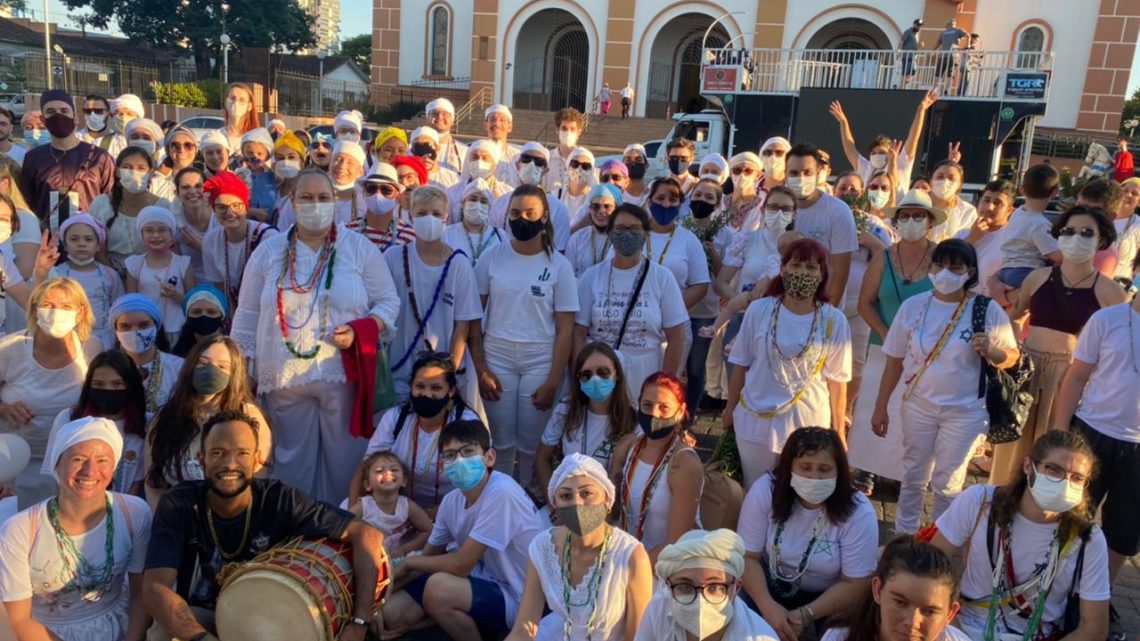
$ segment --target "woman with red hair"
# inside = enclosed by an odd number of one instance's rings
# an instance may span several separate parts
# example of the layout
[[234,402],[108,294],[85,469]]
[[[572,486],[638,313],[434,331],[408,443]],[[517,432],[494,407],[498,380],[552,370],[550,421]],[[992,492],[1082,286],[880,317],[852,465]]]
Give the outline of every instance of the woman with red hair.
[[238,151],[241,147],[242,137],[250,131],[260,126],[257,105],[252,88],[244,83],[235,82],[229,85],[222,110],[224,115],[225,125],[220,131],[229,140],[229,149]]
[[703,489],[702,463],[687,437],[689,414],[685,402],[685,385],[673,373],[657,372],[645,379],[640,388],[637,412],[640,434],[630,434],[617,445],[610,461],[610,475],[618,480],[619,494],[617,498],[620,527],[640,540],[654,564],[662,549],[667,545],[674,543],[687,531],[701,528],[698,510]]
[[746,487],[773,468],[788,437],[796,428],[807,426],[830,426],[843,436],[846,384],[852,377],[851,333],[845,314],[828,303],[826,293],[829,276],[827,251],[818,241],[806,238],[791,243],[782,254],[780,275],[771,282],[765,296],[749,305],[729,357],[729,362],[734,365],[723,422],[725,427],[735,429]]

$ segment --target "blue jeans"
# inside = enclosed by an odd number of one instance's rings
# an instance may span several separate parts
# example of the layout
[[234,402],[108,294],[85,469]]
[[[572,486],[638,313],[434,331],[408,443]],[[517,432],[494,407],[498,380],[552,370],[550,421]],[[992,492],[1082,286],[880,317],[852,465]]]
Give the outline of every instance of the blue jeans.
[[688,355],[687,366],[686,403],[690,413],[695,412],[705,391],[706,376],[705,365],[712,342],[712,338],[703,338],[698,333],[700,329],[711,325],[715,322],[715,318],[694,318],[690,320],[692,333],[692,344]]

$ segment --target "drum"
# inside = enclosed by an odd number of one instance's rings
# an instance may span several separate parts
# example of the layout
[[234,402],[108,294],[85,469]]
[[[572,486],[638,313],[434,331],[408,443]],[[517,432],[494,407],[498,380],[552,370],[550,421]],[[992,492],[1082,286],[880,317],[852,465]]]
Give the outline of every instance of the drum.
[[[220,641],[335,641],[353,615],[354,589],[351,544],[325,539],[307,539],[298,537],[266,552],[246,563],[227,566],[219,578],[222,587],[217,602],[216,619]],[[381,559],[373,602],[378,605],[386,594],[390,579],[390,564],[386,555]]]

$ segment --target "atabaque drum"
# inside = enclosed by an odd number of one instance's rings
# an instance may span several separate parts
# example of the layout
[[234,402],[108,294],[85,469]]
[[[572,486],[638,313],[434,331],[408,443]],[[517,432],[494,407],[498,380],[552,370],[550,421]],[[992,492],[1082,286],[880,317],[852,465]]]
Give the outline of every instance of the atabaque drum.
[[[223,641],[335,641],[352,618],[355,586],[353,577],[352,546],[348,543],[326,539],[311,539],[298,537],[270,550],[243,564],[234,564],[224,569],[220,578],[222,587],[217,601],[216,620],[219,637]],[[390,565],[386,554],[380,562],[373,604],[381,603],[386,594],[390,580]]]

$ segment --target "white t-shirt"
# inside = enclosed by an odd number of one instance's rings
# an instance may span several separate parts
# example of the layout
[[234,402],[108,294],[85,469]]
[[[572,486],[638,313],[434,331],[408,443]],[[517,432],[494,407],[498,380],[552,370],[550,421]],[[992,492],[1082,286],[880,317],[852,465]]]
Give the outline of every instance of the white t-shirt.
[[197,239],[200,245],[207,233],[220,225],[216,217],[211,214],[208,219],[206,231],[201,231],[187,220],[180,200],[174,200],[171,210],[174,215],[178,229],[175,234],[175,238],[178,248],[178,253],[189,256],[194,269],[197,282],[202,283],[209,282],[206,276],[201,247],[195,248],[183,239],[183,235],[187,234]]
[[69,261],[52,268],[49,275],[53,277],[60,276],[74,279],[83,287],[94,316],[93,335],[100,340],[105,349],[111,349],[115,343],[114,329],[109,325],[109,310],[114,301],[125,294],[123,281],[115,271],[108,266],[95,263],[95,269],[88,271],[73,269]]
[[[112,266],[118,269],[122,267],[123,261],[127,256],[142,253],[144,248],[136,223],[136,217],[123,214],[115,215],[109,195],[101,194],[91,200],[88,206],[88,212],[106,226],[111,223],[107,230],[107,236],[106,249]],[[59,227],[54,215],[52,221],[52,232],[56,231]]]
[[555,407],[541,437],[542,444],[551,447],[561,445],[564,458],[577,453],[585,454],[594,458],[607,469],[612,455],[615,443],[607,439],[610,430],[608,415],[597,415],[585,409],[583,418],[578,425],[574,426],[572,434],[566,434],[566,421],[569,411],[569,404],[564,401]]
[[1005,228],[1007,232],[1002,247],[1002,268],[1038,268],[1046,265],[1045,257],[1058,250],[1058,241],[1050,233],[1052,224],[1043,214],[1031,212],[1019,207],[1011,216]]
[[[741,327],[730,354],[729,362],[747,369],[737,413],[768,412],[787,407],[782,413],[795,426],[831,426],[831,414],[827,381],[846,382],[852,378],[852,355],[850,327],[843,313],[829,304],[822,305],[819,320],[813,331],[813,314],[797,315],[785,308],[780,309],[776,330],[776,342],[782,354],[794,356],[810,341],[810,345],[801,358],[789,359],[781,357],[771,345],[773,306],[780,304],[776,298],[765,297],[751,303],[745,313]],[[784,436],[778,434],[753,432],[742,428],[753,421],[738,421],[737,437],[742,441],[771,445]],[[803,394],[795,404],[785,407],[802,388]],[[822,356],[823,364],[818,376],[813,373]]]
[[503,340],[524,343],[553,343],[556,334],[555,312],[577,312],[579,308],[577,286],[572,267],[564,256],[556,252],[549,255],[545,252],[532,255],[523,255],[516,252],[509,241],[488,250],[476,266],[476,274],[480,295],[488,297],[485,314],[484,331],[487,336]]
[[[909,158],[905,151],[900,151],[896,159],[897,170],[899,175],[898,182],[901,185],[909,185],[914,164],[913,160]],[[870,178],[876,170],[871,166],[869,159],[860,154],[857,163],[857,171],[861,177],[864,184],[870,181]]]
[[[565,252],[570,238],[570,230],[571,224],[569,212],[565,204],[553,194],[547,193],[547,200],[551,223],[554,233],[554,247],[561,252]],[[509,203],[514,189],[508,187],[506,192],[494,199],[489,210],[488,220],[490,225],[503,229],[506,233],[504,241],[512,237],[508,221]],[[461,210],[461,201],[459,207]]]
[[962,229],[969,230],[977,219],[976,207],[959,197],[954,207],[947,212],[947,218],[945,222],[932,228],[928,237],[936,243],[949,238],[954,238]]
[[[697,239],[705,266],[705,271],[710,279],[708,288],[704,297],[692,307],[690,314],[693,318],[712,319],[718,315],[720,308],[720,297],[711,282],[713,275],[708,267],[708,261],[703,244],[700,244],[699,237],[693,236]],[[711,240],[713,247],[718,254],[723,258],[727,252],[729,245],[736,235],[729,226],[725,225],[715,234]],[[670,260],[666,258],[667,266]]]
[[[913,381],[913,394],[933,404],[944,407],[975,408],[984,407],[984,398],[978,398],[978,385],[982,360],[972,347],[973,330],[972,317],[976,298],[972,297],[966,303],[945,345],[920,377]],[[920,369],[954,315],[958,303],[941,301],[934,297],[933,292],[923,292],[903,301],[885,339],[882,350],[885,355],[903,359],[902,382],[910,379]],[[1015,349],[1016,344],[1008,317],[999,305],[991,300],[987,303],[985,330],[992,344],[1004,350]]]
[[[482,310],[476,290],[474,271],[466,256],[456,252],[451,259],[446,281],[439,290],[439,297],[433,306],[433,298],[445,265],[431,266],[422,261],[413,243],[390,248],[383,254],[402,304],[388,346],[390,364],[398,398],[402,398],[409,393],[412,366],[417,353],[426,349],[425,340],[431,343],[433,351],[450,352],[451,340],[456,322],[482,319]],[[407,284],[409,276],[421,320],[426,324],[426,336],[421,333],[410,302]],[[409,271],[405,274],[405,252]]]
[[474,233],[468,232],[461,222],[446,226],[443,238],[444,243],[454,249],[462,250],[466,253],[472,267],[477,264],[479,259],[490,249],[509,239],[508,233],[503,230],[486,223],[481,233]]
[[724,267],[736,267],[739,271],[736,279],[737,283],[736,292],[740,292],[752,289],[761,278],[773,278],[780,273],[780,266],[781,257],[777,247],[778,235],[762,228],[754,231],[741,231],[736,233],[724,256]]
[[609,253],[610,245],[610,240],[607,234],[599,231],[591,224],[587,227],[579,230],[572,235],[567,245],[565,255],[572,265],[576,276],[580,278],[591,267],[604,261]]
[[[972,641],[968,635],[952,625],[947,625],[934,641]],[[820,639],[820,641],[846,641],[849,635],[849,628],[829,628]]]
[[811,206],[798,208],[794,220],[794,228],[805,236],[818,241],[833,255],[854,252],[858,248],[857,233],[852,212],[849,206],[841,200],[828,194],[821,194],[818,200]]
[[452,543],[462,546],[466,540],[472,539],[488,547],[472,571],[469,576],[497,582],[503,590],[506,609],[506,625],[513,625],[524,586],[531,540],[540,532],[546,528],[531,499],[518,483],[505,474],[492,471],[479,497],[471,506],[467,507],[465,494],[456,488],[444,496],[436,515],[436,520],[428,542],[432,546],[445,547]]
[[[989,556],[986,538],[989,520],[989,507],[980,507],[992,497],[993,486],[979,484],[966,488],[937,520],[937,528],[950,544],[959,547],[969,544],[964,553],[966,563],[961,580],[962,608],[960,614],[960,624],[969,627],[984,627],[993,583],[993,561]],[[1035,523],[1015,512],[1010,529],[1010,546],[1015,581],[1019,583],[1029,580],[1037,568],[1043,567],[1048,559],[1050,544],[1057,530],[1057,524]],[[1081,601],[1108,601],[1111,596],[1107,564],[1108,549],[1100,528],[1094,527],[1086,545],[1083,569],[1078,585]],[[1042,624],[1046,637],[1063,616],[1068,594],[1072,585],[1080,542],[1079,537],[1065,551],[1045,602]],[[1006,632],[1002,623],[1013,633],[1023,634],[1026,622],[1007,606],[1003,606],[1004,616],[998,616],[998,632]],[[1038,593],[1033,588],[1026,596],[1032,601]],[[995,540],[994,555],[999,554]]]
[[[708,268],[707,258],[702,244],[694,233],[678,224],[672,233],[648,232],[644,254],[653,262],[667,268],[673,275],[682,292],[690,286],[708,284],[711,280]],[[615,254],[611,248],[611,257]]]
[[[823,512],[826,523],[813,546],[808,564],[801,578],[801,589],[812,592],[823,592],[844,577],[855,578],[869,577],[875,571],[878,547],[878,524],[874,506],[861,494],[856,492],[851,494],[855,507],[845,521],[836,524],[826,517],[825,508],[805,509],[797,499],[780,535],[780,576],[794,576],[810,541],[817,518]],[[778,525],[772,519],[772,497],[774,478],[769,473],[756,481],[748,491],[741,509],[738,531],[743,540],[747,552],[766,554],[768,564],[774,563],[774,542]]]
[[[991,231],[973,243],[978,259],[978,283],[974,291],[981,294],[992,297],[989,290],[988,283],[1002,266],[1002,248],[1007,237],[1009,228],[1008,224],[999,229]],[[965,240],[969,233],[969,229],[958,231],[957,238]]]
[[186,275],[192,272],[189,256],[169,253],[169,263],[165,266],[155,268],[148,263],[146,254],[138,254],[127,257],[123,263],[127,273],[137,281],[137,292],[148,298],[158,307],[164,331],[170,334],[180,332],[185,321],[185,316],[180,302],[162,294],[161,288],[163,284],[170,284],[182,288],[184,292],[188,289],[185,285]]
[[1076,415],[1096,430],[1113,438],[1133,443],[1140,442],[1140,378],[1137,374],[1140,336],[1140,315],[1126,302],[1098,310],[1091,316],[1080,333],[1073,355],[1074,359],[1095,367],[1085,388]]
[[1124,278],[1131,279],[1133,275],[1132,266],[1140,245],[1140,215],[1133,214],[1126,219],[1117,219],[1113,221],[1118,236],[1114,245],[1117,251],[1118,263],[1114,274],[1114,278]]
[[[260,243],[264,240],[278,234],[278,230],[253,220],[247,220],[247,234],[244,240],[232,244],[226,240],[225,231],[221,226],[212,226],[203,238],[202,252],[206,282],[218,284],[220,288],[224,288],[226,272],[222,269],[228,270],[230,286],[236,288],[240,286],[243,273],[249,258]],[[228,245],[228,264],[227,259],[226,245]]]
[[[7,252],[0,251],[0,327],[6,322],[7,310],[6,300],[8,296],[6,292],[11,287],[26,282],[21,274],[11,255]],[[4,333],[0,330],[0,334]]]

